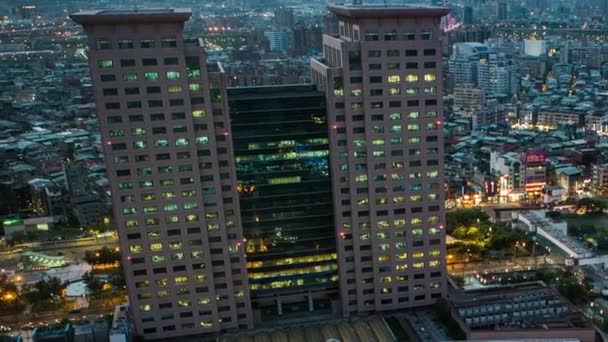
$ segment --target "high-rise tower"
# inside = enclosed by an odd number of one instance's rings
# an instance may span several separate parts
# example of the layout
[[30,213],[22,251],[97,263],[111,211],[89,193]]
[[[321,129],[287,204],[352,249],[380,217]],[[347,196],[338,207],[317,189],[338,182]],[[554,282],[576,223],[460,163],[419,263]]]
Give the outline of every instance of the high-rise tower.
[[439,19],[449,11],[443,8],[390,6],[330,6],[329,10],[337,15],[339,22],[339,37],[324,35],[324,58],[311,60],[313,82],[325,91],[327,102],[332,185],[342,308],[345,315],[398,309],[431,304],[446,293],[444,190],[444,153],[442,123],[442,64]]
[[251,328],[253,323],[244,255],[239,203],[235,177],[233,151],[222,66],[217,64],[208,65],[201,40],[185,40],[182,35],[183,25],[191,16],[190,10],[162,9],[163,10],[95,11],[73,14],[71,18],[83,26],[89,37],[89,62],[114,210],[123,256],[123,262],[136,332],[148,339],[167,339],[178,336],[196,334],[202,335]]

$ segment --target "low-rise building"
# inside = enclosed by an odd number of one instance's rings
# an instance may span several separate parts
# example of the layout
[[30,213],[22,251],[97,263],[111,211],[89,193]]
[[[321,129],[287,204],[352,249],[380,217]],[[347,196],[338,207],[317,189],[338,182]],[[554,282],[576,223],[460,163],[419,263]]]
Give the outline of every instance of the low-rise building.
[[533,282],[467,291],[462,295],[452,297],[452,316],[465,334],[467,340],[491,341],[506,340],[559,339],[573,339],[583,342],[594,342],[596,333],[593,324],[586,319],[577,309],[561,297],[557,291],[541,282]]

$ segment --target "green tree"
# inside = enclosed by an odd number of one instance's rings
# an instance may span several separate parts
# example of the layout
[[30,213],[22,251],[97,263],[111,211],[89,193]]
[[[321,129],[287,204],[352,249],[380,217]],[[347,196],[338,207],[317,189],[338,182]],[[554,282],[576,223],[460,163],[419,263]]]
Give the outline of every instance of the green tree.
[[100,293],[103,287],[103,283],[97,278],[88,272],[83,275],[83,282],[84,280],[86,286],[91,292],[91,293],[95,295]]

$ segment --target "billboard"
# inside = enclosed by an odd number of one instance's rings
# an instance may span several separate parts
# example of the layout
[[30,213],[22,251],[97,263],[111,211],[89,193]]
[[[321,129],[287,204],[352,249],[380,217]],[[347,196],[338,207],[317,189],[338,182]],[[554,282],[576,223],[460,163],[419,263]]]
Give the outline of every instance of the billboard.
[[543,151],[529,151],[525,153],[525,160],[526,164],[532,164],[545,163],[546,161],[546,153]]

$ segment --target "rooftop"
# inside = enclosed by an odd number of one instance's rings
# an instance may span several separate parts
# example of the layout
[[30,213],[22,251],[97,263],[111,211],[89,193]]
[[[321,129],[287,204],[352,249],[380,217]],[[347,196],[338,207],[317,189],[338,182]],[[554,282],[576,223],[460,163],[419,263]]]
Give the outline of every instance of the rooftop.
[[191,10],[183,8],[150,9],[141,9],[135,8],[132,10],[99,10],[81,11],[76,13],[70,14],[70,18],[79,24],[84,25],[98,24],[139,23],[179,22],[183,22],[189,20],[192,14]]
[[450,10],[447,8],[433,6],[415,5],[410,6],[404,5],[391,5],[387,6],[371,5],[354,5],[350,6],[346,5],[329,5],[328,7],[329,11],[335,14],[339,17],[362,18],[397,17],[440,17],[448,14]]

